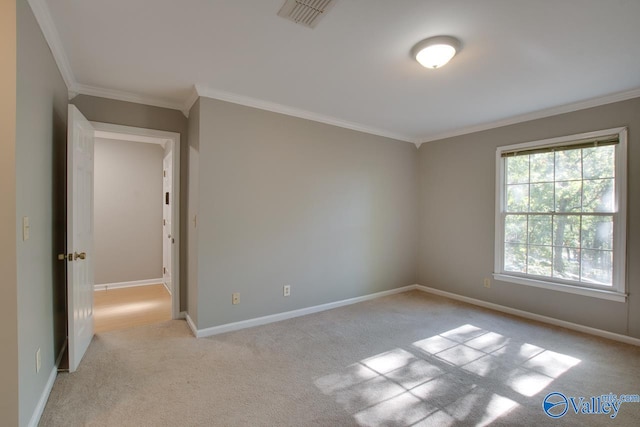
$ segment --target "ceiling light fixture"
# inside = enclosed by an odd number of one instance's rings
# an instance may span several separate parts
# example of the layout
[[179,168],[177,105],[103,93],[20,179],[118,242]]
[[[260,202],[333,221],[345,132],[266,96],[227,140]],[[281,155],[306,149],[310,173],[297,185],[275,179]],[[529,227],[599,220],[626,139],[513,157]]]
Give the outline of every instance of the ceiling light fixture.
[[450,36],[438,36],[425,39],[415,45],[411,52],[413,57],[424,67],[434,69],[442,67],[450,61],[460,49],[461,45],[459,40]]

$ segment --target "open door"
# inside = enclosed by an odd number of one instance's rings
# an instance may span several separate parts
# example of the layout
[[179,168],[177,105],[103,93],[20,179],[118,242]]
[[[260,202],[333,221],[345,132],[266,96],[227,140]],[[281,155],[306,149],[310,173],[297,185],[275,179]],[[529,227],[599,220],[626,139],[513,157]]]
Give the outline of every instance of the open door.
[[[165,156],[163,160],[163,247],[163,281],[169,292],[173,293],[172,274],[172,255],[174,238],[172,235],[172,206],[174,202],[172,189],[173,177],[173,173],[172,162],[173,158],[172,147],[167,147],[165,152]],[[168,145],[172,145],[169,141]]]
[[94,186],[94,128],[74,105],[68,105],[67,175],[67,299],[69,372],[75,372],[92,339],[94,333],[93,316],[94,266],[93,258],[94,208],[93,192]]

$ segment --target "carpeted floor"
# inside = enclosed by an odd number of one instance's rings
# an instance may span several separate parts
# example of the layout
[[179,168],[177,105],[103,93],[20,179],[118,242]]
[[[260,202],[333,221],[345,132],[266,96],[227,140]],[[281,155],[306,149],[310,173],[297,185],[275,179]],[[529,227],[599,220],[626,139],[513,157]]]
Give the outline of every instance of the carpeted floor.
[[[413,291],[286,321],[197,340],[182,320],[96,335],[76,374],[59,374],[41,420],[41,426],[360,426],[573,425],[640,426],[640,403],[621,403],[617,416],[576,414],[569,403],[567,413],[554,421],[543,412],[542,401],[549,392],[559,392],[569,397],[590,397],[606,394],[640,394],[640,348],[535,323],[420,292]],[[549,411],[557,415],[562,408],[560,404]]]

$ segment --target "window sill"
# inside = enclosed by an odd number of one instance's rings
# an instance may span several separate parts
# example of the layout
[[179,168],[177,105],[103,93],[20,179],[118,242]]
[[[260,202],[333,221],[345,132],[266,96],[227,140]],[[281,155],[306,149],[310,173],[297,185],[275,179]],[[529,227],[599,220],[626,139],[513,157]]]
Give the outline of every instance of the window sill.
[[611,291],[590,288],[586,288],[558,283],[544,281],[501,273],[494,273],[493,276],[495,280],[546,289],[586,296],[620,302],[626,302],[627,294]]

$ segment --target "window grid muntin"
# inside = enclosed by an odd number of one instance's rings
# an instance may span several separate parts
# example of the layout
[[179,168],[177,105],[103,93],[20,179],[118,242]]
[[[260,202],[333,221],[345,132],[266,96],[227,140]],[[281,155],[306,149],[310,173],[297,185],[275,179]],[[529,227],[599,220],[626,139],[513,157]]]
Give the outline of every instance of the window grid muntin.
[[[511,274],[543,279],[551,279],[564,283],[597,288],[611,289],[615,284],[615,260],[614,256],[615,240],[611,244],[611,249],[606,250],[583,247],[583,216],[604,216],[611,217],[613,229],[613,241],[615,237],[615,231],[617,220],[617,213],[614,207],[611,211],[593,212],[585,212],[584,181],[590,181],[608,179],[613,179],[613,194],[615,194],[615,182],[617,154],[614,150],[612,160],[614,177],[584,178],[584,152],[585,146],[573,149],[565,149],[564,151],[580,150],[580,180],[573,179],[557,181],[557,174],[558,152],[554,152],[553,161],[553,181],[531,181],[531,156],[537,153],[524,154],[527,158],[527,169],[528,182],[519,182],[508,184],[509,157],[503,157],[502,161],[504,165],[503,204],[502,227],[506,233],[506,215],[523,215],[526,219],[526,243],[518,242],[507,242],[506,236],[503,232],[502,253],[502,270]],[[597,251],[610,254],[612,260],[609,272],[610,284],[603,284],[584,277],[584,264],[583,251]],[[556,231],[554,218],[559,215],[574,216],[579,218],[578,241],[578,247],[568,246],[559,246],[555,244]],[[563,277],[555,275],[555,249],[563,251],[567,248],[579,250],[578,260],[578,280],[569,280]],[[558,182],[580,182],[580,206],[577,212],[569,210],[558,212],[558,195],[557,186]],[[541,184],[548,183],[553,184],[553,204],[554,210],[550,212],[531,212],[531,189],[533,184]],[[551,216],[551,245],[530,244],[530,219],[532,215]],[[532,246],[551,248],[551,269],[550,276],[539,275],[530,273],[530,254]],[[507,244],[524,245],[526,249],[525,254],[525,273],[508,270],[506,264]],[[520,185],[527,184],[527,211],[507,211],[509,203],[508,196],[509,186]]]

